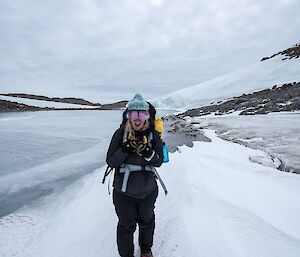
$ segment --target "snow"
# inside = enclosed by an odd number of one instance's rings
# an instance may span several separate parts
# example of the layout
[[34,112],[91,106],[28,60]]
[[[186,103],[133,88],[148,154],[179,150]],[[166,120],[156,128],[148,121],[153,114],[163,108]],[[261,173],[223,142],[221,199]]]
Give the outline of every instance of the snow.
[[[253,148],[258,148],[263,150],[271,155],[273,160],[270,161],[273,162],[278,158],[283,161],[283,166],[283,168],[287,170],[300,172],[300,140],[299,136],[300,120],[300,112],[282,112],[278,113],[270,113],[266,115],[253,115],[249,116],[241,115],[231,115],[233,114],[219,116],[209,115],[199,117],[189,118],[186,120],[199,122],[199,126],[214,129],[223,137],[233,141],[243,142]],[[277,166],[282,165],[277,159],[277,163],[273,163],[273,166]],[[262,160],[262,162],[267,161],[269,166],[270,157],[269,160]]]
[[63,103],[51,101],[46,101],[40,100],[30,99],[18,97],[4,96],[0,95],[0,100],[4,100],[24,104],[31,106],[40,107],[59,108],[97,108],[97,106],[90,106],[86,105],[74,104]]
[[281,85],[285,83],[300,81],[300,59],[295,59],[282,61],[282,56],[278,56],[269,60],[261,62],[234,72],[203,82],[199,84],[176,91],[167,95],[150,100],[155,106],[164,107],[181,108],[185,110],[191,108],[207,105],[214,101],[215,102],[249,93],[273,87],[275,85]]
[[[249,257],[257,256],[270,257],[298,257],[300,252],[300,225],[299,221],[300,209],[298,197],[300,193],[300,175],[281,172],[273,168],[264,166],[249,160],[253,158],[265,158],[267,154],[262,151],[253,149],[218,138],[212,130],[205,130],[205,134],[212,142],[194,142],[194,147],[180,146],[178,152],[170,154],[170,161],[158,170],[170,193],[165,197],[161,187],[156,206],[156,226],[153,250],[155,256],[164,256]],[[14,114],[0,115],[1,133],[11,131],[9,146],[17,150],[24,138],[19,141],[14,135],[17,131],[43,136],[50,141],[58,135],[65,138],[65,144],[69,139],[87,143],[83,147],[72,152],[73,144],[69,145],[55,158],[36,163],[34,153],[32,163],[24,163],[27,167],[11,174],[6,168],[0,177],[1,199],[6,195],[2,191],[40,186],[68,176],[73,172],[86,173],[70,183],[64,183],[50,193],[0,218],[0,257],[52,257],[57,256],[72,257],[76,256],[95,257],[117,257],[116,234],[117,220],[111,198],[107,192],[107,185],[102,185],[101,180],[105,169],[104,162],[105,153],[112,134],[119,124],[121,112],[97,112],[81,111],[67,112],[63,111]],[[28,152],[34,149],[35,141],[25,141]],[[36,152],[47,147],[38,144]],[[45,151],[44,155],[51,157],[51,153]],[[15,162],[21,161],[15,156]],[[92,163],[96,164],[92,167],[88,167]],[[134,242],[137,246],[137,236]]]
[[[300,209],[297,198],[299,191],[300,176],[279,172],[273,169],[249,161],[250,156],[260,156],[266,154],[257,150],[252,150],[243,146],[219,139],[211,130],[207,130],[205,135],[212,139],[212,143],[202,142],[195,142],[193,148],[181,147],[181,152],[172,154],[170,164],[162,168],[160,172],[168,187],[171,199],[159,199],[157,217],[164,217],[158,223],[157,234],[163,234],[169,230],[174,232],[157,252],[161,256],[188,256],[298,256],[300,249],[298,216]],[[178,232],[172,228],[173,225],[177,226]],[[168,219],[168,225],[164,225]],[[173,253],[171,249],[177,249]]]

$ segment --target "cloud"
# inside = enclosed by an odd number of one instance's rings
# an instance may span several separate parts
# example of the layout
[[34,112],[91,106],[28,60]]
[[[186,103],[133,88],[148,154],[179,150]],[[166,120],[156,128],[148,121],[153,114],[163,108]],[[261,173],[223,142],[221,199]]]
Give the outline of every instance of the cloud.
[[102,98],[101,92],[114,97],[115,92],[120,92],[117,98],[122,97],[122,89],[126,92],[143,91],[151,97],[191,85],[260,60],[261,57],[272,54],[299,41],[300,20],[299,16],[300,2],[290,0],[265,1],[251,0],[206,1],[198,0],[153,0],[149,1],[129,0],[101,1],[91,0],[41,1],[27,0],[19,2],[0,0],[0,91],[10,92],[15,91],[80,94],[84,93]]

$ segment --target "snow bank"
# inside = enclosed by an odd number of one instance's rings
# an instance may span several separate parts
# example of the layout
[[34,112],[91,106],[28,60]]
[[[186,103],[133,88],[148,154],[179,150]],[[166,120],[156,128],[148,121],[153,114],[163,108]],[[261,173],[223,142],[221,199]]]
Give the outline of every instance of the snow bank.
[[224,138],[236,142],[248,145],[252,148],[263,150],[271,155],[273,160],[279,158],[282,162],[277,166],[281,165],[281,168],[287,171],[297,172],[300,173],[300,140],[299,136],[300,120],[300,112],[280,112],[278,113],[270,113],[266,115],[235,115],[231,114],[227,115],[209,115],[198,117],[189,118],[190,122],[198,122],[198,127],[203,127],[213,129]]
[[159,170],[169,189],[169,196],[165,198],[160,196],[157,206],[157,224],[155,244],[155,253],[160,256],[205,256],[210,257],[225,256],[248,257],[259,256],[270,257],[299,256],[300,250],[300,225],[298,221],[300,210],[298,196],[300,192],[300,176],[293,174],[279,172],[275,169],[262,166],[248,160],[252,156],[258,156],[265,157],[265,153],[220,139],[212,131],[207,130],[205,135],[212,139],[212,143],[202,142],[195,142],[192,149],[185,146],[181,147],[179,152],[170,155],[170,163]]
[[209,104],[213,101],[218,101],[248,93],[268,88],[270,88],[275,85],[281,85],[289,82],[300,81],[300,60],[296,59],[282,61],[282,55],[267,61],[261,62],[240,70],[236,71],[196,85],[179,90],[167,95],[150,100],[155,106],[162,107],[182,108],[187,109]]

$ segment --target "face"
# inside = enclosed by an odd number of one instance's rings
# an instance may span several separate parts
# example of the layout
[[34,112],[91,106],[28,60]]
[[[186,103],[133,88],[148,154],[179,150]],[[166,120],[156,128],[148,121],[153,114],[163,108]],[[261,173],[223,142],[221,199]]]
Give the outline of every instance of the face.
[[146,111],[129,111],[129,120],[134,130],[138,131],[142,129],[148,117],[148,112]]

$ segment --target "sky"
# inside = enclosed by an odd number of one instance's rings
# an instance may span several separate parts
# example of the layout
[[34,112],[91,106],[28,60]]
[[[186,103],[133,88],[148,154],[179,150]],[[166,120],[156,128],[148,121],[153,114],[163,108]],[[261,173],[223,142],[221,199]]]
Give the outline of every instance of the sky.
[[260,61],[262,57],[269,56],[300,42],[300,0],[216,0],[212,1],[192,0],[48,0],[41,1],[27,0],[14,1],[0,0],[0,93],[18,92],[67,97],[81,97],[100,102],[106,102],[129,99],[138,91],[147,99],[170,93],[176,90],[190,86]]

